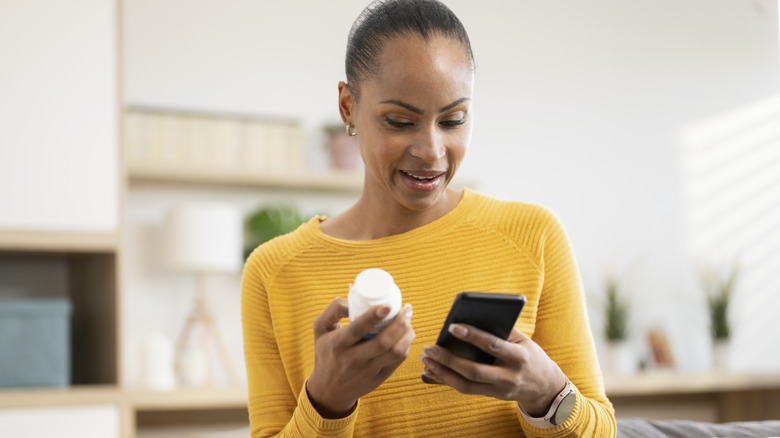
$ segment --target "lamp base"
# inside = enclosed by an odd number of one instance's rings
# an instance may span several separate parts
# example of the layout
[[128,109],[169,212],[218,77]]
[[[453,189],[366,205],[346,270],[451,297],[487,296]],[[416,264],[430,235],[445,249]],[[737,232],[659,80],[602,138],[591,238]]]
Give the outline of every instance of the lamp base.
[[[215,345],[218,353],[218,357],[227,375],[230,385],[239,385],[239,379],[236,369],[207,305],[205,294],[205,273],[196,273],[196,294],[195,305],[186,322],[179,336],[176,349],[177,361],[177,372],[180,382],[186,386],[201,386],[207,383],[213,384],[213,376],[209,368],[209,340]],[[194,348],[187,343],[193,332],[199,326],[197,343],[198,347]]]

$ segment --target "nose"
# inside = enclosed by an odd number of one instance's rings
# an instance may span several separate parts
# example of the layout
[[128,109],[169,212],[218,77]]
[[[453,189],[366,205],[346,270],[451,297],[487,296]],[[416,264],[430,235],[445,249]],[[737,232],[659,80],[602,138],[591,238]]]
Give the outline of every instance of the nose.
[[446,155],[446,150],[443,136],[434,128],[420,130],[419,135],[416,135],[415,142],[410,149],[410,153],[414,156],[428,163],[434,163]]

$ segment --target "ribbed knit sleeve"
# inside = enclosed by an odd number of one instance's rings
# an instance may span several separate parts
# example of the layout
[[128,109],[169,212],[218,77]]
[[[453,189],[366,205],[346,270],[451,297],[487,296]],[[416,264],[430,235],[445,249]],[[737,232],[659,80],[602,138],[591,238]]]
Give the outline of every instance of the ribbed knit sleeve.
[[[357,409],[348,417],[341,419],[326,419],[320,416],[309,400],[305,386],[296,392],[292,389],[278,348],[264,282],[271,279],[275,263],[281,263],[283,254],[290,248],[280,240],[278,245],[264,247],[265,254],[256,251],[251,255],[244,268],[242,283],[241,305],[245,360],[247,369],[249,391],[248,404],[251,434],[252,438],[277,436],[282,437],[351,437],[357,415]],[[281,252],[274,253],[274,249],[281,249]]]
[[555,428],[539,429],[528,424],[519,416],[528,437],[612,437],[617,433],[613,407],[605,395],[603,380],[599,367],[595,348],[588,321],[584,294],[577,266],[569,240],[561,223],[552,213],[539,207],[537,217],[528,223],[526,228],[535,227],[527,236],[533,236],[531,246],[538,249],[543,271],[543,285],[537,310],[535,330],[532,338],[562,370],[575,386],[578,393],[574,410],[567,421]]

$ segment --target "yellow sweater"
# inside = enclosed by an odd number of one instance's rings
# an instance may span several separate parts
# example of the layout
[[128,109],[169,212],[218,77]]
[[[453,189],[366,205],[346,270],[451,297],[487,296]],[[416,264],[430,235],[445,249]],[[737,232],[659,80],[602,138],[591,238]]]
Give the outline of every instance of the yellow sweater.
[[[252,437],[280,435],[287,437],[394,437],[398,436],[465,437],[571,436],[608,437],[616,435],[614,412],[606,396],[587,319],[584,297],[575,261],[567,237],[556,217],[543,207],[517,202],[503,202],[467,190],[456,208],[438,220],[403,234],[370,241],[348,241],[332,238],[322,233],[319,224],[323,218],[314,218],[294,232],[257,247],[245,265],[242,287],[242,312],[245,355],[249,384],[249,412]],[[514,403],[481,396],[464,395],[444,385],[431,385],[421,382],[422,364],[418,358],[424,345],[433,345],[456,294],[463,291],[525,294],[527,301],[516,326],[541,346],[575,385],[578,393],[574,412],[564,424],[551,429],[537,429],[525,422]],[[335,296],[346,297],[349,285],[360,271],[370,267],[384,268],[394,277],[405,302],[413,305],[412,325],[417,335],[407,359],[380,387],[360,399],[356,410],[347,418],[331,420],[322,418],[309,402],[304,386],[314,367],[313,322]]]

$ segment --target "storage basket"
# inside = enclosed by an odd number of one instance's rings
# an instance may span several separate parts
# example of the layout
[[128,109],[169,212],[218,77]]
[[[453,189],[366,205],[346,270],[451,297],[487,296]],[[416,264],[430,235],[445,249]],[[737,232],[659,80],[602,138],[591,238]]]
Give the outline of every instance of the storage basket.
[[70,326],[71,304],[67,299],[53,298],[39,299],[0,299],[0,388],[43,387],[63,387],[70,385]]

